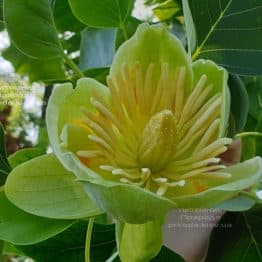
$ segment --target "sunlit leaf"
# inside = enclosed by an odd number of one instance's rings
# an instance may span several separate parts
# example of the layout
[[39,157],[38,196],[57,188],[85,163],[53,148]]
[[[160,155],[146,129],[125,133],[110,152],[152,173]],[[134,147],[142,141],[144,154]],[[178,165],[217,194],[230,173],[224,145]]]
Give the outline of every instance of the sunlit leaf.
[[89,0],[69,0],[70,5],[73,12],[76,17],[83,23],[91,27],[123,27],[128,16],[132,10],[134,2],[134,0],[124,0],[126,1],[118,0],[101,0],[97,1]]
[[33,58],[46,59],[55,58],[63,56],[63,51],[60,45],[53,18],[51,6],[48,0],[40,0],[36,1],[32,0],[23,1],[17,0],[4,0],[4,17],[8,32],[13,42],[20,51]]
[[50,218],[67,219],[86,218],[90,216],[96,216],[102,212],[89,200],[80,183],[75,180],[75,176],[69,172],[65,170],[52,154],[38,157],[14,168],[8,177],[5,187],[6,194],[10,201],[20,208],[32,214]]

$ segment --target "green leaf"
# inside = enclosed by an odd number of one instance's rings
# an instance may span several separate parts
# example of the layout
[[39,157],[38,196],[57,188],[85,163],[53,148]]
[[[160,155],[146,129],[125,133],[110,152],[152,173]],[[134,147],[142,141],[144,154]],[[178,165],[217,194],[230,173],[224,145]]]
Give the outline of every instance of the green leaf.
[[253,118],[259,120],[260,117],[262,117],[262,76],[259,76],[255,77],[247,77],[243,78],[244,81],[247,87],[247,90],[249,98],[249,103],[250,107],[249,108],[249,112]]
[[3,20],[3,0],[0,0],[0,31],[4,30],[5,26]]
[[118,0],[101,0],[97,1],[89,0],[69,0],[70,5],[74,15],[83,23],[91,27],[109,27],[111,28],[118,27],[122,28],[123,27],[128,16],[131,12],[134,4],[134,0],[124,0],[126,1]]
[[159,254],[150,262],[166,262],[170,261],[175,262],[184,262],[184,260],[181,256],[177,254],[173,251],[164,246],[162,246],[162,249],[161,249]]
[[45,154],[45,153],[42,149],[36,148],[24,148],[26,149],[22,149],[16,152],[10,156],[9,155],[8,160],[12,168],[12,169],[23,163],[41,155]]
[[220,223],[220,225],[213,232],[210,240],[210,244],[207,258],[205,262],[229,262],[227,261],[236,262],[240,261],[245,262],[258,261],[262,261],[262,236],[261,232],[262,214],[262,210],[260,206],[259,208],[251,210],[247,212],[241,213],[227,213]]
[[63,33],[66,31],[75,32],[79,33],[80,32],[84,29],[85,25],[80,22],[74,16],[71,10],[68,0],[56,0],[54,4],[53,13],[56,26],[57,30]]
[[5,255],[20,256],[25,256],[25,255],[22,251],[18,250],[15,246],[10,243],[5,241],[4,244],[3,254]]
[[125,27],[126,29],[125,33],[120,29],[118,30],[115,42],[116,49],[118,49],[122,44],[123,43],[127,40],[126,38],[130,39],[129,38],[136,32],[138,26],[142,23],[142,21],[137,19],[137,18],[132,17],[128,17],[125,23]]
[[115,47],[116,29],[97,29],[87,28],[81,34],[82,38],[81,42],[80,61],[79,65],[80,69],[85,70],[91,68],[97,68],[110,66],[112,62],[115,51]]
[[241,132],[245,126],[247,119],[249,107],[249,100],[245,85],[244,84],[240,78],[236,75],[230,74],[228,85],[229,83],[229,85],[231,97],[231,112],[233,116],[235,124],[236,132],[237,133]]
[[5,140],[5,134],[4,129],[1,123],[0,124],[0,187],[5,184],[5,182],[7,178],[8,173],[11,171],[11,168],[7,159],[6,147]]
[[37,243],[45,240],[63,231],[75,222],[71,220],[58,220],[43,218],[29,214],[14,206],[6,197],[2,190],[0,193],[0,239],[7,241],[13,244],[25,245]]
[[13,42],[20,51],[33,58],[46,59],[62,57],[63,55],[63,51],[60,44],[53,19],[51,6],[49,1],[43,0],[36,1],[32,0],[23,1],[17,0],[4,0],[4,17],[8,32]]
[[161,21],[165,21],[170,19],[174,16],[181,13],[181,5],[177,2],[173,0],[166,0],[165,2],[161,3],[153,9],[153,11],[155,15]]
[[42,80],[48,82],[48,81],[61,80],[65,79],[65,74],[61,58],[58,58],[46,60],[41,60],[32,58],[27,56],[22,53],[13,45],[9,46],[3,53],[3,57],[7,60],[11,62],[15,69],[16,73],[28,76],[31,82]]
[[[85,239],[88,222],[81,221],[75,224],[67,230],[56,236],[48,240],[35,245],[29,246],[18,246],[24,253],[40,262],[47,262],[54,261],[59,262],[72,261],[84,261],[85,249]],[[110,256],[114,249],[116,245],[115,240],[115,232],[114,225],[104,225],[94,224],[91,243],[91,261],[97,262],[101,261],[105,261]]]
[[75,180],[75,176],[71,173],[65,170],[55,157],[51,154],[38,157],[23,164],[15,168],[8,177],[5,188],[6,194],[10,201],[20,208],[31,214],[37,215],[50,218],[63,219],[67,219],[86,218],[90,216],[96,216],[102,212],[90,201],[82,188],[81,184]]
[[190,49],[193,53],[193,60],[200,58],[209,59],[214,61],[222,66],[226,67],[230,72],[248,75],[255,75],[262,74],[261,60],[262,58],[262,21],[260,18],[262,15],[261,0],[247,1],[221,0],[206,1],[192,0],[183,0],[184,13],[189,44]]

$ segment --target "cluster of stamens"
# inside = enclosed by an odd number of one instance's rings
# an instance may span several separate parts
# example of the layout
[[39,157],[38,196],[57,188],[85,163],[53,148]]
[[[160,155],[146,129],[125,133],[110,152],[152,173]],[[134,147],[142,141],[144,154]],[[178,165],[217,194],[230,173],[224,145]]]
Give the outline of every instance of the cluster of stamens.
[[[100,159],[100,171],[109,173],[121,182],[144,187],[160,195],[164,195],[170,187],[183,187],[189,179],[214,179],[230,177],[230,174],[221,171],[225,166],[221,165],[219,155],[226,151],[232,140],[228,138],[217,138],[219,130],[222,99],[222,93],[212,94],[212,84],[207,85],[207,76],[203,74],[190,95],[185,86],[186,71],[184,67],[178,68],[174,75],[169,74],[169,67],[167,63],[162,64],[160,78],[156,80],[154,74],[156,67],[153,63],[149,65],[145,73],[139,62],[132,68],[125,64],[121,73],[113,77],[108,77],[107,81],[111,96],[111,102],[106,101],[96,93],[91,99],[91,103],[96,110],[96,114],[83,109],[83,122],[91,131],[88,137],[94,145],[91,149],[76,152],[79,157],[90,159]],[[139,154],[141,145],[141,137],[150,120],[158,113],[171,114],[175,125],[175,133],[169,134],[176,137],[170,146],[174,149],[166,162],[159,169],[153,168],[158,163],[144,165]],[[156,145],[155,150],[151,150],[152,158],[161,157],[160,151],[164,152],[165,148],[160,148]]]

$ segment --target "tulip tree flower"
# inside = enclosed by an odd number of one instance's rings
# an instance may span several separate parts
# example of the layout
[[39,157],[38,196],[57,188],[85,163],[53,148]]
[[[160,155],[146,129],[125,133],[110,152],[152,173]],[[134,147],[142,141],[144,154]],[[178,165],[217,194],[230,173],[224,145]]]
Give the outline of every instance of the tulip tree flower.
[[[169,33],[163,26],[142,24],[132,38],[124,43],[117,51],[107,80],[107,87],[90,78],[79,79],[75,88],[69,83],[56,86],[49,102],[47,113],[47,126],[51,144],[56,155],[66,169],[71,170],[82,183],[88,195],[99,208],[110,214],[118,221],[119,239],[125,239],[128,234],[139,234],[138,240],[146,243],[145,230],[154,239],[157,224],[161,225],[166,212],[173,208],[212,207],[237,195],[241,191],[256,184],[261,178],[261,160],[256,158],[228,168],[221,164],[220,155],[225,152],[232,139],[226,137],[230,103],[230,96],[227,84],[228,75],[226,70],[210,61],[200,60],[192,63],[178,39]],[[158,237],[151,253],[137,255],[141,259],[135,258],[122,261],[147,261],[157,253],[161,244]],[[129,246],[126,242],[120,241],[118,243],[122,258],[130,256],[125,253]],[[148,247],[144,244],[143,250]]]

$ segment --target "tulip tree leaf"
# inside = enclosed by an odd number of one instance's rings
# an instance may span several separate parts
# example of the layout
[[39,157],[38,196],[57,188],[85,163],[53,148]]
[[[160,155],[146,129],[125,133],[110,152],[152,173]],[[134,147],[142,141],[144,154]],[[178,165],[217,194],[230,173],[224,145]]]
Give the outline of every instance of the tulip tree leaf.
[[13,45],[12,45],[5,50],[4,49],[3,56],[4,58],[11,62],[15,69],[16,73],[28,76],[31,82],[42,80],[47,82],[48,81],[61,80],[65,79],[65,74],[61,58],[57,58],[46,60],[41,60],[32,58],[27,56],[22,53]]
[[[71,261],[84,261],[85,255],[85,240],[88,223],[82,221],[75,224],[67,230],[48,240],[35,245],[27,246],[17,246],[17,248],[23,251],[27,255],[33,258],[39,262],[45,262],[54,261],[58,262]],[[109,258],[116,246],[115,239],[115,225],[104,225],[94,224],[91,242],[91,248],[90,257],[91,261],[105,261]]]
[[0,186],[4,184],[8,174],[10,172],[11,168],[8,162],[7,157],[5,141],[5,136],[4,129],[1,123],[0,124]]
[[244,78],[244,81],[247,87],[247,90],[249,98],[249,103],[250,107],[249,108],[249,112],[253,118],[257,119],[258,121],[262,114],[262,76],[256,76],[258,77],[254,77]]
[[100,29],[86,28],[82,33],[81,47],[80,56],[80,61],[79,68],[85,70],[91,68],[97,68],[110,66],[112,62],[115,50],[116,29]]
[[12,168],[14,168],[21,164],[34,158],[44,154],[44,151],[38,148],[26,148],[15,152],[15,153],[8,157],[8,160]]
[[201,1],[197,0],[183,0],[184,11],[186,26],[190,49],[193,53],[193,59],[201,58],[213,60],[218,64],[225,67],[231,72],[239,74],[254,75],[262,74],[261,60],[262,58],[262,18],[261,20],[262,12],[261,0],[248,1],[226,0]]
[[74,15],[83,23],[91,27],[118,27],[122,28],[123,27],[128,16],[132,10],[134,2],[134,0],[124,0],[126,1],[118,0],[101,0],[97,1],[89,0],[69,0],[70,5]]
[[3,0],[0,0],[0,31],[4,29],[5,28],[3,20]]
[[82,188],[81,184],[75,180],[75,176],[69,172],[65,170],[55,157],[52,154],[48,155],[41,156],[20,165],[13,170],[8,177],[5,187],[6,194],[10,201],[20,208],[32,214],[50,218],[65,219],[69,219],[86,218],[90,216],[96,216],[102,212],[90,201]]
[[242,80],[236,75],[231,74],[229,78],[229,85],[231,96],[231,112],[233,115],[235,123],[236,133],[242,131],[246,123],[248,114],[249,104],[249,100],[245,85],[244,84]]
[[4,17],[8,32],[13,42],[20,51],[33,58],[46,59],[61,57],[63,56],[63,51],[60,44],[54,22],[50,2],[45,0],[36,1],[32,0],[23,1],[17,0],[4,0]]
[[71,10],[68,0],[56,0],[54,4],[53,13],[56,26],[58,31],[62,33],[66,31],[76,32],[80,32],[84,29],[85,25],[78,21],[74,16]]
[[75,222],[72,220],[58,220],[43,218],[29,214],[14,206],[6,197],[2,190],[0,193],[0,240],[4,240],[14,244],[24,245],[37,243],[45,240],[63,231],[73,224]]
[[224,262],[230,261],[235,262],[240,261],[240,257],[242,262],[258,261],[262,261],[262,236],[261,231],[262,215],[262,211],[261,207],[242,213],[227,213],[220,223],[221,226],[216,227],[213,232],[210,240],[210,244],[206,262],[217,262],[215,261]]
[[169,261],[176,262],[184,262],[185,260],[180,256],[166,247],[164,245],[161,249],[159,254],[155,258],[150,261],[153,262],[165,262]]

